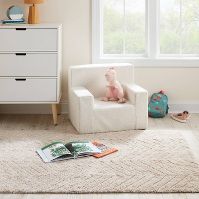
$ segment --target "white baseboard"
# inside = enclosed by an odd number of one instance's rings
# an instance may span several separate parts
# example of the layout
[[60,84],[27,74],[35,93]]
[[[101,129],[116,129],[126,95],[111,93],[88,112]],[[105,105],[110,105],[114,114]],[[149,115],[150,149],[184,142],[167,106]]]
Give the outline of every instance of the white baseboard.
[[[47,105],[41,104],[43,105],[0,105],[0,114],[50,114],[52,113],[51,109],[51,105]],[[170,107],[169,110],[170,113],[181,112],[185,110],[189,111],[191,113],[199,113],[199,103],[189,103],[191,104],[186,103],[182,104],[180,103],[176,103],[174,104],[170,104],[169,107]],[[64,103],[61,103],[61,113],[63,114],[67,114],[68,112],[68,105],[65,101]]]
[[169,107],[169,111],[170,113],[174,113],[178,112],[187,111],[191,113],[199,113],[199,103],[189,103],[185,104],[177,103],[175,104],[170,104]]
[[[20,104],[21,105],[0,105],[0,114],[52,114],[51,105],[45,104],[41,104],[37,105],[33,104],[24,105]],[[67,114],[68,112],[68,104],[66,103],[61,103],[61,114]]]

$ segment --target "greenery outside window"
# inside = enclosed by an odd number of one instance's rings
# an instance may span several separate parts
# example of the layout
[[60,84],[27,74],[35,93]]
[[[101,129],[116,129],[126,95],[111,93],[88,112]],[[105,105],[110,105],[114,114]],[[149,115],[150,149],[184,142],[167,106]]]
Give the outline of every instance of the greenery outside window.
[[199,67],[199,0],[93,0],[93,52],[93,62],[133,62],[137,66],[162,66]]

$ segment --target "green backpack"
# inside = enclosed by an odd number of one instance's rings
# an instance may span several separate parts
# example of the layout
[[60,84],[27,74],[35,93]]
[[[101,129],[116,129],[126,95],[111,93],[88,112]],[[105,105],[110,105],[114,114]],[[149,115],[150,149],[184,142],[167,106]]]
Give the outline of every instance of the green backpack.
[[163,93],[165,92],[161,91],[158,93],[154,93],[150,99],[150,101],[148,107],[149,117],[156,118],[161,118],[165,117],[168,113],[168,108],[169,110],[168,103],[168,97]]

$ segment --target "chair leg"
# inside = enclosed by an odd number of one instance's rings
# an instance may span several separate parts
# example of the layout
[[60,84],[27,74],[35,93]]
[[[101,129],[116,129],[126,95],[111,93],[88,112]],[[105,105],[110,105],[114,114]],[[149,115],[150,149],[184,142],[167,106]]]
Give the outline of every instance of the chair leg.
[[57,119],[58,119],[57,112],[57,104],[52,104],[52,109],[53,117],[53,121],[55,126],[58,124]]

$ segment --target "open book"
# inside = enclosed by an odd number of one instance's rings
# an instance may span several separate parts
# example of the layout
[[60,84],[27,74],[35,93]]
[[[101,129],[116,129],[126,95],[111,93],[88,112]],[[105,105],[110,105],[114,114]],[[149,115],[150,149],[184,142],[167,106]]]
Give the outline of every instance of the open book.
[[90,142],[86,141],[79,141],[77,142],[72,142],[65,144],[61,142],[54,142],[36,151],[40,157],[41,157],[44,162],[52,162],[70,159],[74,159],[82,157],[91,156],[95,154],[101,153],[101,150],[96,147],[95,145]]

